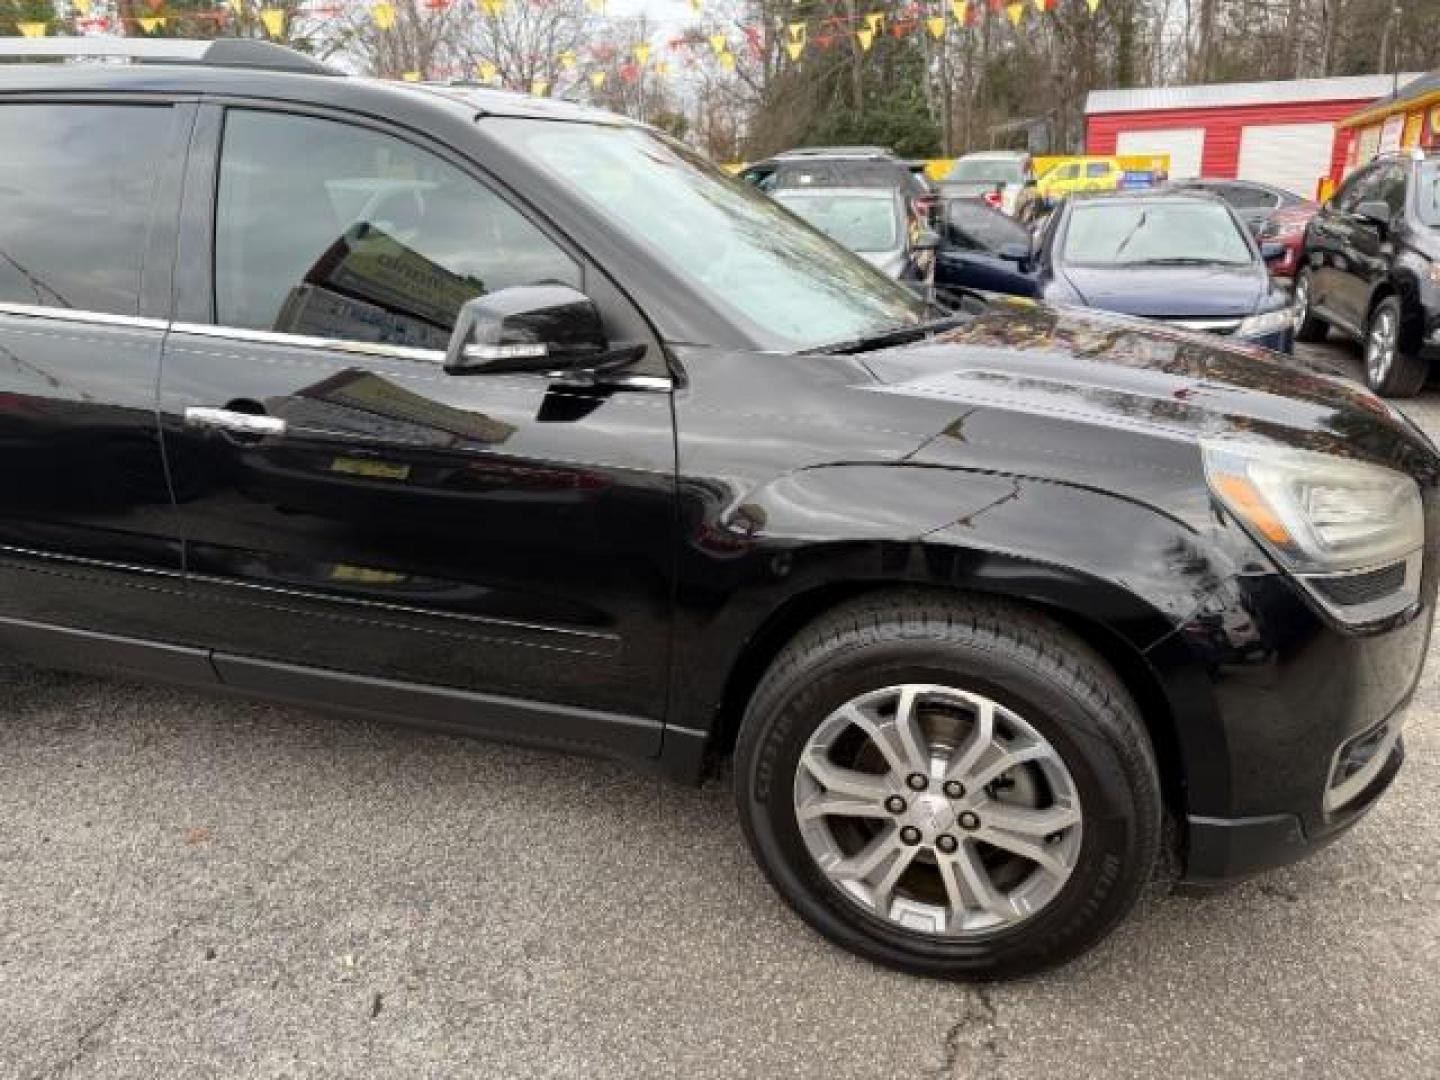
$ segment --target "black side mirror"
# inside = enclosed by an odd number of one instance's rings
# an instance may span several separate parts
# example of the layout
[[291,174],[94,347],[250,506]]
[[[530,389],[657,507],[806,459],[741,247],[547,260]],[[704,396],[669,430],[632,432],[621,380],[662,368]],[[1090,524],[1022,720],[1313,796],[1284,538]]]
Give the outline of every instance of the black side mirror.
[[460,308],[447,352],[443,370],[455,375],[526,372],[557,372],[569,369],[598,367],[610,359],[608,344],[598,309],[586,295],[566,285],[536,285],[511,287],[471,299]]
[[1354,212],[1357,216],[1376,225],[1383,232],[1389,228],[1393,217],[1389,204],[1381,200],[1364,200],[1357,205]]
[[1031,258],[1032,248],[1024,243],[1013,242],[1001,245],[997,250],[996,254],[1002,259],[1019,263],[1022,267]]

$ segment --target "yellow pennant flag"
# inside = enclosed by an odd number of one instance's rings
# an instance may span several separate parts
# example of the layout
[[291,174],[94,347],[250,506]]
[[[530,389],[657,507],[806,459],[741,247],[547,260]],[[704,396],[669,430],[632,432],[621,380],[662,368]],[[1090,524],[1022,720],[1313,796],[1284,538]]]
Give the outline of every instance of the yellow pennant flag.
[[89,16],[91,8],[91,0],[72,0],[72,5],[76,12],[83,17]]
[[387,31],[394,27],[396,19],[394,4],[387,2],[381,2],[373,5],[371,9],[372,20],[378,30]]
[[577,56],[575,52],[567,49],[560,54],[559,59],[559,64],[562,69],[567,71],[572,70],[576,67],[577,61]]
[[48,24],[43,21],[25,21],[17,23],[17,28],[22,36],[29,38],[37,38],[46,36],[48,29]]
[[884,13],[877,12],[865,15],[867,26],[872,36],[872,41],[874,35],[879,33],[885,18]]
[[717,33],[709,36],[709,42],[714,53],[717,57],[727,51],[728,43],[726,35],[722,33]]
[[963,28],[967,25],[969,6],[968,0],[952,0],[951,7],[952,12],[957,23]]
[[1100,0],[1086,0],[1087,5],[1091,14],[1095,14],[1100,4]]
[[669,62],[661,60],[657,62],[654,68],[654,73],[658,76],[663,77],[667,77],[670,72]]
[[595,71],[589,75],[590,82],[593,88],[598,90],[604,85],[606,78],[606,73],[603,71]]
[[497,16],[503,11],[504,5],[504,0],[478,0],[479,6],[483,14],[492,17]]
[[785,48],[792,61],[798,61],[804,50],[804,43],[797,41],[786,42]]
[[1006,11],[1012,26],[1018,27],[1024,17],[1025,11],[1024,3],[1019,0],[1012,0],[1014,1],[1006,5]]
[[586,0],[587,6],[596,13],[604,13],[606,6],[606,0]]
[[927,18],[926,23],[928,29],[932,36],[937,40],[943,38],[946,28],[946,20],[941,16]]
[[790,41],[803,43],[806,39],[807,35],[807,24],[803,22],[788,23],[787,29]]
[[476,72],[479,79],[482,83],[490,83],[494,82],[498,74],[498,67],[493,61],[480,61],[476,66]]
[[150,16],[138,18],[139,25],[146,34],[150,34],[164,27],[166,23],[166,17]]
[[261,21],[267,33],[271,37],[278,38],[283,36],[286,24],[286,11],[281,8],[262,8],[259,13]]
[[635,45],[633,49],[633,55],[637,62],[642,66],[647,64],[652,49],[648,43],[642,42]]
[[235,15],[243,15],[244,11],[244,0],[227,0],[227,5]]
[[421,81],[421,73],[416,71],[409,71],[402,73],[402,81],[414,83]]
[[694,13],[699,14],[703,8],[703,0],[689,0],[689,5]]
[[733,71],[736,66],[736,61],[733,54],[728,50],[718,56],[718,61],[722,68],[728,71]]
[[545,96],[548,92],[550,84],[548,80],[542,79],[536,79],[532,81],[530,89],[531,95],[541,97]]
[[874,37],[874,32],[869,29],[860,29],[855,32],[856,38],[860,45],[862,51],[868,52],[873,43]]

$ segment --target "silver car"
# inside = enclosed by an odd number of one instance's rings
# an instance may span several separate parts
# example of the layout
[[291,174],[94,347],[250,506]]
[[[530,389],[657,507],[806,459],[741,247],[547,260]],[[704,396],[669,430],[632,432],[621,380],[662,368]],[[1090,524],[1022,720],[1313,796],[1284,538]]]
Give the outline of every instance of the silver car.
[[928,285],[932,277],[935,251],[940,238],[918,220],[897,188],[783,188],[772,192],[773,197],[800,217],[890,276],[906,283]]

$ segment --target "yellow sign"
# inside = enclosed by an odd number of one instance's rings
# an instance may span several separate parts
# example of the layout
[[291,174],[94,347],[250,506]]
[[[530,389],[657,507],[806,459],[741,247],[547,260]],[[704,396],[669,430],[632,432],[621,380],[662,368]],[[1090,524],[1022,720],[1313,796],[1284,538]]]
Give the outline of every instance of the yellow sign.
[[284,35],[287,15],[285,10],[280,8],[264,8],[259,12],[261,21],[268,35],[274,38],[279,38]]

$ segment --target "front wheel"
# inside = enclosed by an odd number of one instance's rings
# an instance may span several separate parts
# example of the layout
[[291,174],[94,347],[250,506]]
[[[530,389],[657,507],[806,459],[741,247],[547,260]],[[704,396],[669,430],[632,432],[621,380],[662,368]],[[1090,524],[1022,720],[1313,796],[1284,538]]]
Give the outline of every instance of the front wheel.
[[1402,308],[1398,297],[1390,296],[1380,301],[1372,311],[1367,327],[1364,344],[1367,382],[1372,390],[1385,397],[1412,397],[1422,389],[1426,380],[1428,365],[1424,359],[1407,351],[1402,343]]
[[736,793],[746,837],[770,879],[795,910],[819,932],[852,951],[905,971],[949,977],[1012,976],[1060,963],[1098,943],[1129,910],[1154,869],[1160,846],[1161,803],[1154,755],[1134,703],[1105,663],[1076,637],[1029,611],[986,599],[900,593],[842,607],[809,627],[779,655],[750,701],[737,746]]

